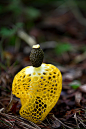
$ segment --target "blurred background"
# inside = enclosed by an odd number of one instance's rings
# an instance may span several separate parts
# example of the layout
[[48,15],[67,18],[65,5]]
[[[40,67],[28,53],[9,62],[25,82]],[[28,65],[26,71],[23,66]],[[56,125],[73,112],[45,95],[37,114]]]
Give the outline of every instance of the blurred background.
[[[45,51],[48,49],[46,56],[45,57],[45,62],[52,63],[60,63],[58,62],[64,63],[63,61],[64,59],[65,63],[70,63],[78,53],[76,52],[82,53],[86,51],[85,43],[86,41],[86,18],[85,20],[86,14],[86,8],[85,6],[86,2],[82,0],[83,1],[77,0],[68,1],[66,0],[40,0],[34,0],[36,1],[31,0],[27,1],[28,0],[6,0],[2,1],[0,0],[0,49],[1,57],[0,59],[2,63],[3,61],[3,65],[10,66],[14,61],[15,60],[19,62],[20,56],[23,60],[25,58],[28,62],[29,58],[29,55],[31,48],[33,44],[40,44],[42,49]],[[26,63],[23,64],[27,65]]]
[[[59,68],[62,74],[63,78],[63,88],[60,99],[56,106],[52,111],[58,118],[68,124],[66,121],[70,120],[70,116],[74,115],[76,107],[81,108],[81,104],[84,108],[86,105],[86,77],[86,1],[84,0],[34,0],[0,0],[0,100],[1,100],[0,104],[0,108],[8,105],[10,98],[12,83],[14,76],[17,72],[26,66],[31,65],[29,57],[31,49],[34,44],[40,44],[40,45],[44,52],[44,61],[42,62],[53,64]],[[73,123],[73,120],[71,119],[70,123]],[[72,125],[73,128],[77,126]],[[56,112],[58,108],[59,112]],[[65,121],[63,118],[65,115]],[[64,105],[64,110],[62,109]],[[81,118],[84,119],[84,116]],[[59,127],[62,125],[58,125]],[[81,109],[80,112],[81,114]]]

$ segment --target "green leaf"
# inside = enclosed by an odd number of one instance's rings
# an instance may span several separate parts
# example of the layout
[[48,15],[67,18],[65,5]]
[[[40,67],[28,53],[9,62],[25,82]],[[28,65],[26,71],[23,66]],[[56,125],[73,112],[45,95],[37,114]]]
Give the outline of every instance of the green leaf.
[[81,86],[81,85],[80,81],[76,80],[75,80],[68,85],[70,86],[74,89],[76,89]]
[[21,0],[11,0],[9,5],[7,6],[7,10],[12,11],[15,15],[19,15],[22,11]]
[[20,22],[16,23],[17,30],[19,28],[21,28],[23,27],[23,23],[21,22]]
[[9,40],[9,45],[11,46],[15,46],[16,39],[16,35],[14,35],[10,37]]
[[5,37],[11,36],[15,33],[15,29],[10,29],[3,27],[2,29],[1,27],[0,35],[4,36]]
[[71,51],[72,47],[71,44],[67,43],[59,43],[56,47],[55,49],[56,53],[60,55],[64,53],[64,52]]
[[25,10],[25,11],[27,15],[30,19],[34,19],[40,16],[40,11],[38,9],[31,7],[30,7]]
[[2,27],[0,31],[0,35],[4,36],[2,37],[7,37],[12,36],[16,33],[19,28],[22,28],[23,24],[24,23],[18,22],[20,23],[15,23],[17,24],[13,27],[15,28],[9,29],[5,27]]

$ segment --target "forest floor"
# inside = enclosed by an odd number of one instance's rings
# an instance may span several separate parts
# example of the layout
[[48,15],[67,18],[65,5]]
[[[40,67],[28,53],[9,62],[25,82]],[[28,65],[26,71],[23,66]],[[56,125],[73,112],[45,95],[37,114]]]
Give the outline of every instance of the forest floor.
[[[12,82],[15,75],[17,73],[23,68],[32,64],[30,62],[29,56],[31,49],[31,45],[26,43],[21,38],[18,40],[15,46],[7,45],[8,39],[5,39],[2,46],[3,50],[1,48],[0,69],[0,128],[3,129],[12,129],[10,128],[19,129],[53,129],[60,128],[65,129],[67,128],[72,129],[76,128],[78,129],[80,128],[85,129],[86,127],[86,25],[83,25],[75,16],[71,11],[62,12],[61,13],[59,8],[56,10],[51,11],[53,12],[49,12],[49,14],[45,15],[47,8],[43,14],[43,18],[42,16],[35,20],[35,26],[31,27],[29,31],[25,29],[19,31],[25,31],[31,36],[35,37],[35,40],[33,39],[37,43],[39,43],[44,52],[44,63],[52,64],[59,68],[62,74],[63,81],[62,82],[62,91],[59,99],[57,103],[50,113],[48,115],[46,119],[40,124],[35,124],[31,122],[20,117],[19,112],[20,107],[21,105],[19,99],[12,97],[11,93],[12,89]],[[18,41],[21,43],[18,47]]]

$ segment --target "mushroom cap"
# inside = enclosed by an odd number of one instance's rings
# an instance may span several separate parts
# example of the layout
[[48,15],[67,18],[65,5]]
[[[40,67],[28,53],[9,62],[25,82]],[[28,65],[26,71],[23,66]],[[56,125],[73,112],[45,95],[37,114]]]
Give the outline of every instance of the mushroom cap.
[[[36,68],[37,67],[30,66],[26,67],[19,72],[14,78],[12,86],[12,93],[17,97],[21,99],[21,102],[22,106],[20,111],[20,115],[23,117],[36,123],[38,122],[37,119],[42,120],[40,121],[44,120],[47,115],[53,107],[54,107],[58,100],[62,89],[62,77],[61,73],[58,68],[53,65],[49,64],[44,64],[44,62],[41,66]],[[31,116],[33,117],[30,117]]]
[[30,55],[30,60],[33,67],[40,67],[43,61],[44,55],[44,53],[42,49],[41,49],[39,44],[35,45],[33,45]]

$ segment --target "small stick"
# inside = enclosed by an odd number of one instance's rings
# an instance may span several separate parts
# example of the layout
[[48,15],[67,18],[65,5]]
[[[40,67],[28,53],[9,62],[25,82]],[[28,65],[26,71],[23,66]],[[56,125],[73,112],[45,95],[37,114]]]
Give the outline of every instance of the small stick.
[[72,127],[68,126],[62,122],[53,115],[53,118],[63,125],[65,127],[66,127],[70,129],[74,129]]
[[31,47],[36,44],[36,43],[35,39],[30,36],[25,32],[22,30],[18,30],[18,32],[17,33],[20,38],[24,40],[27,44],[31,46]]
[[11,91],[11,94],[10,101],[5,111],[6,113],[9,112],[12,106],[13,102],[13,95]]

